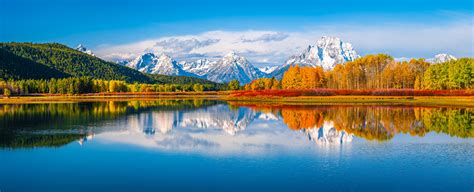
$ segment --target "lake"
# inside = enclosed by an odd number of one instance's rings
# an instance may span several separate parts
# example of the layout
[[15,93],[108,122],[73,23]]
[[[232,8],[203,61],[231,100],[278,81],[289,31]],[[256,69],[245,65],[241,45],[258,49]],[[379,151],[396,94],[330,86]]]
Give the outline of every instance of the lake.
[[323,106],[240,103],[211,100],[162,99],[154,100],[109,101],[23,104],[0,104],[0,191],[207,191],[470,191],[474,191],[474,108],[443,107],[339,105]]

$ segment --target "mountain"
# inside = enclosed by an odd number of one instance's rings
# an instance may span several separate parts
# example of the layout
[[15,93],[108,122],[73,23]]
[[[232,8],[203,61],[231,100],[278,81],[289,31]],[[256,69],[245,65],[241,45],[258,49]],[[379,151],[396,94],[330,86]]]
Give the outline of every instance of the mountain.
[[352,61],[360,57],[357,53],[352,47],[352,45],[348,43],[342,42],[339,38],[324,36],[317,40],[315,45],[309,45],[301,54],[292,56],[288,59],[284,65],[280,66],[271,73],[270,75],[278,78],[282,77],[284,72],[292,65],[307,66],[311,66],[315,67],[318,66],[322,67],[327,70],[331,69],[337,64],[344,63],[348,61]]
[[257,68],[250,64],[246,58],[238,55],[234,52],[230,52],[221,59],[215,62],[209,64],[209,69],[204,77],[209,80],[217,82],[228,82],[235,79],[239,81],[239,82],[243,84],[248,83],[257,78],[265,77],[266,75]]
[[95,56],[93,52],[85,47],[81,44],[79,44],[75,49],[82,52],[90,55]]
[[146,53],[138,57],[125,65],[129,67],[149,74],[158,74],[176,76],[182,76],[197,77],[220,83],[228,82],[235,79],[239,80],[243,84],[248,83],[257,78],[265,77],[267,75],[251,64],[250,64],[246,58],[238,55],[234,52],[231,52],[220,59],[216,61],[212,61],[205,59],[200,59],[193,62],[185,61],[177,62],[167,55],[162,54],[158,57],[153,53]]
[[179,63],[182,69],[190,73],[196,74],[198,76],[205,76],[210,69],[212,63],[210,60],[206,59],[200,59],[193,62],[184,61]]
[[169,56],[165,54],[161,54],[160,56],[156,56],[155,54],[151,53],[145,53],[132,61],[126,64],[126,66],[144,73],[154,74],[158,74],[176,76],[197,76],[193,74],[188,72],[187,72],[182,69],[180,65],[174,60]]
[[439,63],[443,63],[453,60],[457,60],[457,58],[451,55],[444,53],[440,54],[438,54],[433,57],[435,58],[428,59],[429,62],[437,64]]
[[274,70],[278,68],[278,66],[264,66],[266,67],[262,67],[258,69],[264,73],[269,74],[273,72]]
[[94,56],[87,54],[57,43],[36,44],[30,43],[0,43],[0,52],[2,55],[0,65],[0,69],[3,71],[0,77],[4,79],[8,78],[23,79],[44,79],[66,77],[78,77],[87,76],[99,79],[112,80],[124,80],[130,82],[136,82],[151,83],[155,81],[141,72],[113,63],[105,61]]

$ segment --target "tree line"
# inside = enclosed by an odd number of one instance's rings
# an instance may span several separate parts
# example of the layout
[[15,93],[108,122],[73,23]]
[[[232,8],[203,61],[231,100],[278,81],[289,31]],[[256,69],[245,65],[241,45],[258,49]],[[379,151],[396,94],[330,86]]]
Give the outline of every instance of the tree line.
[[127,83],[126,81],[118,80],[106,80],[94,79],[90,77],[72,77],[70,78],[63,78],[57,79],[53,78],[48,80],[8,80],[6,81],[0,80],[0,90],[5,96],[16,95],[26,95],[34,93],[47,94],[66,94],[71,95],[89,93],[106,93],[129,92],[190,92],[215,91],[227,89],[227,86],[217,86],[217,84],[201,84],[197,83],[183,84],[147,84],[135,82],[136,83]]
[[291,66],[284,74],[280,82],[274,78],[265,78],[257,79],[244,86],[244,90],[294,89],[311,89],[320,88],[343,89],[406,89],[429,90],[466,89],[474,88],[474,58],[464,58],[457,60],[453,60],[439,64],[432,64],[422,59],[412,59],[409,61],[396,61],[390,56],[383,54],[369,55],[344,64],[337,64],[332,70],[324,71],[322,67],[309,67]]

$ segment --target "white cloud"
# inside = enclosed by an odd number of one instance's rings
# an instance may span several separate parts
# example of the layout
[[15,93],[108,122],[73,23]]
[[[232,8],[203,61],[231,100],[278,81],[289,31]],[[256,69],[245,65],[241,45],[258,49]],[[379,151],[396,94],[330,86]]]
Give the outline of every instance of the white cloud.
[[431,57],[438,53],[446,52],[457,57],[474,57],[474,26],[469,22],[458,22],[454,23],[434,25],[412,24],[389,24],[369,26],[351,25],[328,25],[315,27],[302,32],[248,30],[244,31],[210,31],[195,35],[171,36],[120,45],[101,46],[95,53],[106,59],[129,59],[142,53],[151,51],[160,53],[164,52],[179,60],[188,60],[203,57],[216,57],[221,56],[230,51],[235,51],[245,56],[256,65],[281,64],[290,56],[299,53],[307,46],[313,43],[323,35],[340,37],[343,41],[351,43],[360,54],[385,53],[398,57]]

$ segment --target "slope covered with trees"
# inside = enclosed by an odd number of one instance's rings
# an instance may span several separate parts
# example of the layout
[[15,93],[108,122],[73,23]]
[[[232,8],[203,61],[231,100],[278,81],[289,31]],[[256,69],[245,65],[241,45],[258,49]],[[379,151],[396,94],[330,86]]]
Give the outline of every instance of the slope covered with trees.
[[0,49],[0,78],[5,79],[41,79],[45,78],[46,79],[55,78],[70,77],[70,75],[57,70],[51,68],[28,59],[26,59],[11,53],[3,49]]
[[[52,43],[43,44],[21,43],[0,43],[0,48],[2,55],[7,55],[0,63],[2,71],[5,71],[0,78],[5,79],[11,78],[18,79],[48,79],[52,77],[88,77],[107,80],[123,80],[129,82],[134,82],[151,83],[155,81],[141,72],[129,68],[105,61],[93,56],[81,52],[60,44]],[[32,74],[29,74],[25,71],[31,71]]]

